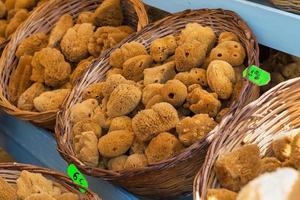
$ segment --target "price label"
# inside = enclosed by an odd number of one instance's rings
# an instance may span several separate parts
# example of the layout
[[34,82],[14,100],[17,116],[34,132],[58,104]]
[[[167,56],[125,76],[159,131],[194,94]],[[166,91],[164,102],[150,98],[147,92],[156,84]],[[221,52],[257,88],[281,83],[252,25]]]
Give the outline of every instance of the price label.
[[[87,189],[88,187],[88,183],[85,178],[82,174],[77,168],[74,164],[70,164],[67,169],[67,173],[68,175],[73,181],[74,182],[79,185]],[[79,188],[80,192],[84,193],[87,191],[81,188]]]
[[259,86],[263,86],[268,84],[270,82],[271,78],[270,73],[266,72],[265,70],[261,69],[258,67],[254,65],[252,65],[243,71],[243,77],[247,78],[249,81]]

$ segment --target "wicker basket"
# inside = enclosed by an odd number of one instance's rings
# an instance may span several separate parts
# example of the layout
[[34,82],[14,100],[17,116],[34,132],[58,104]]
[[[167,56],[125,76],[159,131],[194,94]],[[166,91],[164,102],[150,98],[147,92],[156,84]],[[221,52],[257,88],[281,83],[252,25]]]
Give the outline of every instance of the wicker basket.
[[213,168],[215,162],[220,154],[232,151],[232,150],[249,143],[256,144],[260,147],[260,152],[262,156],[268,155],[270,152],[268,151],[270,143],[276,138],[280,131],[288,131],[300,127],[300,78],[289,80],[278,85],[267,92],[257,100],[248,105],[235,115],[232,121],[227,126],[222,128],[222,134],[215,139],[209,148],[206,159],[201,169],[194,180],[194,200],[204,200],[208,188],[215,188],[219,187]]
[[[89,85],[93,83],[102,81],[106,73],[110,68],[108,61],[110,54],[117,48],[126,42],[135,41],[143,43],[149,49],[150,43],[156,39],[171,34],[179,33],[185,27],[187,23],[197,22],[203,25],[210,26],[215,30],[216,34],[220,34],[221,31],[231,31],[237,34],[241,40],[247,51],[247,60],[245,65],[258,64],[258,46],[252,32],[243,20],[233,12],[219,9],[214,10],[206,9],[189,11],[186,11],[174,14],[147,26],[139,32],[131,36],[114,48],[102,54],[102,58],[97,60],[82,78],[81,82],[76,85],[65,103],[63,110],[59,112],[57,119],[56,134],[59,151],[66,161],[71,162],[78,166],[83,173],[111,181],[119,185],[136,194],[153,198],[168,199],[174,199],[175,197],[192,191],[192,184],[194,176],[198,170],[199,165],[203,162],[210,139],[206,140],[204,139],[193,145],[177,156],[154,165],[151,165],[145,168],[130,171],[116,172],[88,166],[81,162],[75,155],[71,141],[71,125],[69,119],[69,108],[81,100],[81,95],[84,89]],[[258,91],[254,88],[252,84],[247,83],[243,93],[239,101],[232,106],[232,112],[242,106],[246,100],[250,100],[258,95]],[[222,122],[220,126],[226,124],[231,117],[230,113]],[[209,138],[219,131],[217,128],[209,134]]]
[[295,13],[300,14],[300,0],[270,0],[275,6],[281,9],[286,11]]
[[[0,62],[0,107],[8,113],[24,120],[30,121],[41,126],[50,128],[54,126],[57,110],[45,112],[34,112],[24,111],[19,109],[9,101],[8,86],[10,76],[17,66],[18,60],[15,54],[17,48],[23,39],[34,33],[41,32],[49,33],[55,24],[62,15],[68,13],[75,17],[76,17],[83,11],[91,11],[96,9],[100,5],[103,0],[53,0],[38,7],[33,13],[18,29],[11,39],[10,43],[6,47],[3,52]],[[122,4],[124,12],[125,24],[135,27],[139,30],[143,27],[148,24],[148,18],[143,3],[139,0],[122,0]]]
[[79,186],[74,183],[73,181],[63,174],[60,173],[49,169],[44,168],[26,164],[14,163],[1,163],[0,166],[0,176],[5,179],[8,183],[15,185],[18,178],[19,177],[22,170],[26,170],[33,173],[41,173],[44,177],[48,178],[64,187],[67,191],[69,191],[78,195],[80,200],[101,200],[101,198],[96,194],[88,189],[86,189],[86,193],[82,194],[79,190]]

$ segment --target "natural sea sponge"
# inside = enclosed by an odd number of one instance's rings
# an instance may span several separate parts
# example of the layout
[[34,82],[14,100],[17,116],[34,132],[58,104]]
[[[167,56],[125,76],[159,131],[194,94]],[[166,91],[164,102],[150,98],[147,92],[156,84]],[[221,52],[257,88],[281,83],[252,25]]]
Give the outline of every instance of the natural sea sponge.
[[66,82],[70,75],[71,71],[71,67],[69,63],[65,61],[63,54],[58,50],[53,48],[45,48],[40,51],[35,53],[32,59],[32,60],[31,64],[33,68],[32,71],[31,80],[33,81],[40,82],[44,82],[46,85],[54,87],[60,86],[64,84]]
[[286,200],[295,200],[299,199],[299,172],[291,168],[280,168],[274,172],[268,173],[263,174],[251,181],[240,191],[238,195],[237,200],[274,200],[276,199],[281,200],[285,199]]
[[65,193],[64,193],[56,197],[56,200],[79,200],[79,199],[78,195],[73,193],[67,192]]
[[176,132],[178,133],[178,137],[182,144],[186,145],[184,146],[189,146],[203,138],[211,131],[217,126],[217,123],[211,118],[206,114],[197,114],[199,115],[195,115],[192,117],[187,117],[180,121],[176,126]]
[[108,169],[111,170],[116,171],[120,171],[124,169],[124,166],[126,161],[128,157],[129,156],[123,155],[116,157],[109,160],[108,163]]
[[68,14],[65,14],[61,16],[51,31],[49,38],[49,41],[48,46],[51,47],[57,47],[62,39],[64,35],[65,35],[68,30],[69,29],[73,27],[73,20],[72,16]]
[[266,157],[262,159],[261,162],[260,174],[264,174],[263,173],[275,171],[277,168],[281,167],[281,163],[277,158],[273,157]]
[[187,96],[187,88],[181,81],[177,80],[169,80],[161,89],[161,95],[164,101],[169,103],[175,107],[177,107],[181,106],[184,102]]
[[227,41],[233,41],[240,42],[238,36],[235,34],[231,32],[222,32],[219,37],[218,39],[218,43],[221,43]]
[[1,19],[4,18],[7,12],[7,9],[3,1],[0,1],[0,17]]
[[106,130],[109,129],[111,121],[111,119],[109,119],[105,113],[105,112],[101,106],[101,104],[95,108],[92,114],[92,115],[91,119],[96,123],[100,125],[102,128]]
[[223,109],[219,112],[215,118],[216,122],[220,123],[225,115],[230,111],[230,108],[225,108]]
[[110,117],[116,117],[126,115],[135,109],[136,107],[139,103],[141,99],[142,93],[139,88],[133,85],[127,84],[121,84],[115,88],[111,94],[107,103],[107,115]]
[[204,69],[198,68],[194,68],[187,72],[181,72],[177,74],[176,73],[175,79],[179,80],[187,86],[189,86],[195,84],[199,84],[202,86],[206,87],[209,84],[207,83],[206,70]]
[[191,70],[193,68],[201,66],[204,62],[206,57],[207,49],[207,45],[196,40],[192,40],[186,42],[181,45],[179,45],[175,52],[175,59],[176,67],[177,71],[182,72]]
[[74,147],[76,155],[80,160],[86,163],[90,166],[97,166],[99,161],[99,154],[97,145],[98,143],[98,139],[96,135],[93,131],[86,131],[88,132],[83,132],[77,135],[75,135],[73,139],[74,143]]
[[210,63],[207,69],[207,76],[208,84],[212,91],[218,94],[218,98],[225,100],[230,98],[233,92],[234,85],[236,81],[235,72],[233,68],[230,64],[225,61],[219,60],[215,60]]
[[15,3],[15,9],[23,9],[21,8],[25,9],[30,10],[34,7],[36,6],[37,1],[35,0],[16,0]]
[[179,38],[179,42],[178,42],[180,45],[185,43],[186,42],[196,40],[202,44],[204,44],[206,45],[208,50],[212,49],[216,41],[216,36],[212,28],[210,27],[205,27],[197,23],[190,23],[186,25],[185,29],[182,30]]
[[[22,10],[20,9],[10,9],[12,10],[8,10],[7,15],[6,17],[9,22],[15,15],[19,10]],[[27,9],[22,9],[25,10]]]
[[11,34],[15,32],[15,31],[19,26],[22,23],[28,18],[29,14],[29,12],[28,11],[24,9],[19,9],[21,10],[18,10],[14,16],[9,22],[6,29],[5,34],[6,38],[8,38]]
[[154,105],[158,103],[165,102],[163,97],[160,95],[156,95],[154,96],[150,99],[145,107],[145,109],[149,109],[150,108]]
[[94,16],[93,12],[85,11],[87,12],[81,12],[78,17],[76,21],[77,24],[88,23],[94,24],[94,19],[93,14]]
[[300,168],[300,133],[298,133],[293,139],[292,143],[291,144],[291,151],[290,158],[289,160],[292,165],[297,169],[299,170]]
[[218,99],[218,95],[215,93],[210,93],[205,90],[204,90],[199,87],[197,87],[190,92],[187,97],[187,102],[185,105],[185,107],[189,108],[190,110],[196,114],[209,114],[210,117],[215,117],[220,109],[221,107],[221,103]]
[[104,82],[99,82],[101,83],[95,83],[90,85],[84,89],[82,96],[84,100],[92,98],[99,100],[101,100],[104,96],[103,97],[103,92]]
[[74,125],[72,129],[72,134],[74,138],[76,135],[80,135],[82,132],[86,132],[91,131],[98,137],[96,138],[100,138],[102,133],[102,130],[100,125],[94,121],[90,119],[84,119],[74,124]]
[[77,66],[74,70],[70,76],[70,81],[72,85],[75,85],[76,81],[81,77],[90,65],[92,62],[94,58],[95,57],[90,57],[88,58],[83,60],[79,62]]
[[109,132],[117,130],[125,130],[132,131],[132,121],[130,117],[126,116],[122,116],[114,118],[111,121],[111,123],[109,128]]
[[122,68],[124,62],[129,59],[136,56],[141,55],[147,55],[147,51],[143,44],[136,42],[129,42],[131,43],[126,43],[121,46],[121,47],[117,49],[112,53],[110,54],[109,63],[112,67],[121,68]]
[[82,120],[87,119],[91,119],[93,116],[94,110],[98,105],[98,103],[96,99],[89,99],[79,103],[75,104],[74,106],[70,108],[70,119],[73,124],[74,124]]
[[15,188],[14,188],[9,184],[0,176],[0,199],[3,200],[17,200],[17,193]]
[[150,51],[154,61],[157,62],[162,62],[166,60],[170,55],[174,54],[175,51],[177,47],[177,43],[175,38],[173,35],[169,35],[162,38],[157,39],[152,42],[150,46]]
[[174,62],[170,62],[162,65],[150,68],[145,69],[143,73],[144,73],[144,85],[147,86],[148,84],[157,83],[164,83],[168,81],[169,80],[174,78],[176,74],[175,69],[175,64]]
[[116,130],[118,131],[114,131],[110,132],[99,139],[98,145],[98,149],[100,153],[102,156],[110,158],[119,156],[127,152],[132,144],[134,139],[134,133],[130,131],[126,130]]
[[152,83],[154,84],[149,84],[144,87],[142,94],[142,103],[146,106],[151,99],[156,95],[160,95],[160,91],[163,86],[163,84],[157,83]]
[[114,46],[120,42],[130,34],[134,31],[129,27],[127,28],[130,29],[132,30],[129,32],[126,31],[128,30],[122,31],[123,27],[116,27],[104,26],[97,29],[92,38],[90,38],[88,46],[89,53],[95,57],[98,57],[104,51]]
[[47,90],[43,84],[38,82],[37,82],[33,84],[25,91],[25,92],[21,94],[18,100],[17,107],[22,110],[28,111],[32,111],[34,108],[34,99],[39,96],[43,93],[47,91]]
[[116,87],[120,85],[121,84],[129,84],[134,85],[135,83],[135,82],[128,80],[125,79],[122,75],[118,74],[114,74],[112,75],[107,77],[106,81],[104,83],[102,90],[103,91],[102,93],[104,97],[109,97]]
[[55,186],[52,181],[45,178],[42,174],[38,173],[32,173],[25,170],[23,170],[17,180],[17,193],[18,197],[22,199],[26,199],[28,197],[33,194],[41,193],[45,193],[51,196],[56,196],[61,194],[61,190],[60,188]]
[[89,54],[88,49],[88,44],[89,40],[93,35],[94,27],[92,24],[86,23],[82,23],[84,24],[77,24],[71,28],[68,29],[66,33],[63,37],[60,44],[62,52],[69,61],[74,62],[78,62],[83,59],[87,58]]
[[15,5],[15,1],[17,0],[5,0],[5,5],[8,10],[14,9]]
[[109,70],[108,70],[106,74],[107,78],[108,77],[112,75],[118,74],[122,74],[122,69],[120,68],[113,68]]
[[130,153],[133,154],[143,154],[145,150],[146,146],[146,143],[142,141],[135,137],[135,138],[132,145],[130,149]]
[[158,134],[162,132],[167,131],[175,127],[179,120],[177,111],[176,110],[171,104],[163,102],[164,103],[160,103],[153,105],[151,109],[142,110],[138,114],[133,117],[132,122],[132,126],[135,134],[138,139],[142,141],[148,141],[150,140]]
[[222,187],[234,191],[238,191],[251,180],[258,176],[260,171],[261,164],[259,154],[259,149],[257,145],[252,144],[250,145],[246,145],[239,148],[229,153],[220,156],[215,164],[215,170],[217,178],[220,183]]
[[151,140],[148,146],[145,151],[145,154],[148,160],[149,164],[154,164],[159,162],[163,160],[171,158],[179,153],[183,148],[182,144],[179,141],[175,136],[167,132],[162,132]]
[[8,88],[10,99],[12,102],[16,102],[22,93],[30,87],[31,83],[30,77],[31,77],[32,68],[31,64],[32,58],[32,56],[29,56],[25,55],[27,56],[22,56],[20,59],[16,69],[13,72],[10,78]]
[[246,52],[244,48],[241,44],[241,43],[234,41],[224,41],[216,46],[214,49],[212,49],[207,61],[206,60],[207,64],[214,60],[222,60],[227,62],[231,65],[233,66],[237,66],[242,65],[246,56]]
[[55,110],[59,109],[63,102],[65,98],[69,95],[70,91],[70,89],[57,89],[59,90],[54,90],[45,92],[40,95],[33,100],[35,109],[41,112],[47,112],[45,111]]
[[124,62],[122,72],[122,74],[126,79],[136,81],[136,82],[142,80],[144,76],[143,73],[143,72],[146,68],[150,68],[153,62],[153,60],[151,56],[147,55],[141,55],[128,59],[128,60]]
[[94,22],[96,26],[118,26],[122,24],[124,16],[123,18],[123,15],[120,0],[106,0],[102,2],[102,3],[96,10],[94,13]]
[[128,157],[125,163],[124,168],[128,170],[129,169],[143,168],[144,167],[148,165],[148,162],[146,156],[143,154],[133,154],[129,156]]
[[292,137],[286,137],[276,140],[274,140],[271,145],[272,149],[273,152],[276,158],[281,161],[284,162],[284,161],[289,159],[291,155],[292,148],[291,144],[293,139]]
[[285,66],[281,68],[281,72],[284,77],[290,79],[295,78],[300,76],[300,64],[298,63],[292,63],[290,64]]
[[27,197],[25,200],[56,200],[56,199],[46,193],[36,193],[38,194],[33,194]]
[[31,35],[23,40],[22,41],[18,47],[16,51],[16,56],[19,58],[24,55],[32,55],[36,52],[41,50],[47,46],[48,40],[48,36],[44,33],[41,32]]
[[0,36],[4,38],[5,38],[5,32],[8,22],[5,20],[0,20]]
[[236,200],[237,194],[237,193],[231,191],[226,189],[208,189],[206,199],[209,200]]

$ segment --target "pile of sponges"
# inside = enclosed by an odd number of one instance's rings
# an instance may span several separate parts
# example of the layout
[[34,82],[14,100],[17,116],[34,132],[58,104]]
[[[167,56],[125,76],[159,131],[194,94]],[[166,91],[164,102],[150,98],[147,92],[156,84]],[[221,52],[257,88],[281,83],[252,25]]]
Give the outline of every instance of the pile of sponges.
[[68,191],[58,183],[52,181],[46,178],[40,173],[33,173],[23,170],[20,175],[16,182],[16,186],[12,185],[7,182],[0,176],[0,199],[3,200],[79,200],[79,195],[75,194]]
[[62,15],[49,34],[42,32],[35,33],[24,39],[17,48],[15,54],[18,59],[18,64],[15,70],[11,74],[8,87],[9,96],[9,100],[13,103],[20,109],[25,111],[42,112],[52,111],[59,109],[65,98],[67,96],[79,77],[81,76],[91,63],[93,59],[97,58],[102,52],[118,43],[134,31],[131,27],[123,25],[123,15],[120,0],[106,0],[93,12],[82,12],[75,20],[71,15],[67,14]]
[[213,130],[229,110],[229,106],[238,96],[243,86],[241,72],[246,55],[245,49],[235,34],[231,32],[224,32],[217,36],[211,27],[205,27],[197,23],[189,23],[180,33],[159,38],[152,41],[148,51],[143,44],[135,41],[123,44],[120,48],[115,49],[110,55],[109,62],[111,68],[108,72],[105,81],[91,84],[83,91],[82,101],[76,104],[68,110],[70,122],[72,126],[72,143],[76,156],[87,165],[117,171],[141,168],[158,163],[176,156],[186,148],[203,139]]

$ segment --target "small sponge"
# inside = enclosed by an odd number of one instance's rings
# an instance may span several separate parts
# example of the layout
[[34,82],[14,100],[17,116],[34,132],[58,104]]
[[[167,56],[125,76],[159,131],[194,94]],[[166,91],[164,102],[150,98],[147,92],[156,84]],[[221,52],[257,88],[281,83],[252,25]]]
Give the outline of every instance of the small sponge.
[[9,184],[0,176],[0,199],[3,200],[17,200],[17,193],[15,188],[14,188]]
[[164,101],[169,103],[173,105],[174,107],[178,107],[182,105],[184,103],[187,96],[187,88],[181,81],[174,79],[176,80],[169,80],[161,89],[161,95]]
[[208,189],[207,194],[206,200],[236,200],[237,194],[237,193],[231,191],[226,189]]
[[159,83],[164,83],[168,81],[169,80],[174,78],[176,74],[175,69],[175,63],[171,61],[171,62],[164,64],[163,65],[145,69],[144,72],[144,85],[147,86],[148,84]]
[[133,85],[127,84],[121,84],[115,88],[111,94],[108,101],[107,106],[107,115],[110,117],[116,117],[126,115],[135,109],[136,107],[139,103],[141,99],[142,94],[139,88]]
[[129,156],[123,155],[116,157],[109,160],[108,163],[108,169],[115,171],[120,171],[124,169],[124,166],[126,161],[128,157]]
[[98,145],[98,149],[100,153],[102,156],[110,158],[119,156],[127,152],[132,144],[134,139],[134,133],[126,130],[116,130],[118,131],[114,131],[110,132],[99,139]]
[[148,165],[148,162],[146,156],[143,154],[133,154],[131,155],[127,158],[127,159],[125,163],[124,168],[128,170],[129,169],[143,168],[144,167]]
[[150,140],[158,134],[162,132],[167,131],[175,127],[179,120],[177,111],[176,110],[171,104],[163,102],[164,103],[160,103],[153,105],[151,109],[141,110],[137,115],[136,114],[132,120],[132,126],[135,134],[138,139],[142,141],[148,141]]
[[180,121],[176,126],[176,132],[178,133],[179,139],[185,146],[189,146],[198,141],[207,135],[210,131],[214,129],[217,124],[215,121],[206,114],[197,114],[199,115],[195,115],[192,117],[187,117]]
[[152,56],[155,62],[162,62],[166,60],[170,55],[174,54],[175,51],[177,47],[177,45],[175,37],[172,35],[170,35],[168,36],[154,40],[151,44],[150,47],[151,56]]
[[151,140],[148,146],[145,151],[149,164],[153,164],[161,161],[167,159],[171,158],[179,153],[183,148],[183,147],[177,138],[173,135],[167,132],[162,132],[164,133],[161,133]]
[[260,171],[261,164],[259,154],[259,149],[257,145],[250,144],[252,145],[245,145],[238,149],[224,155],[220,155],[218,159],[215,164],[215,169],[216,175],[222,187],[234,191],[238,191],[251,180],[258,176]]

